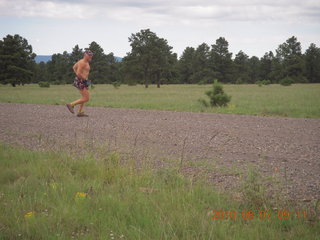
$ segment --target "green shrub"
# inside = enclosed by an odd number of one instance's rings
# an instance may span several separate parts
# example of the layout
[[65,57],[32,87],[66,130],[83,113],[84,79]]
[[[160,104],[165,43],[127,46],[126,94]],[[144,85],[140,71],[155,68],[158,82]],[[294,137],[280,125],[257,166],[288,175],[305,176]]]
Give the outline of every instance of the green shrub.
[[45,88],[49,88],[50,87],[50,83],[48,82],[39,82],[39,87]]
[[264,85],[270,85],[271,83],[271,81],[269,80],[263,80],[260,82]]
[[256,84],[261,87],[263,85],[270,85],[271,83],[271,81],[269,80],[258,80],[260,81],[256,81]]
[[211,106],[227,106],[231,99],[231,97],[224,93],[223,86],[216,81],[215,81],[213,85],[213,89],[209,91],[206,92],[206,95],[210,98],[210,102]]
[[282,79],[281,79],[279,83],[284,86],[289,86],[294,83],[294,80],[290,77],[286,77]]
[[121,85],[121,83],[117,81],[113,82],[112,83],[113,87],[116,89],[118,89]]

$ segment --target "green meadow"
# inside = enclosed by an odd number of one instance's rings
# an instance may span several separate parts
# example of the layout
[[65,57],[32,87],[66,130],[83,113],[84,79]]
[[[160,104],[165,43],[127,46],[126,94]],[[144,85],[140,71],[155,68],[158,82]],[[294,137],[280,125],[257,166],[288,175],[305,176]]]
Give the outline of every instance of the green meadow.
[[[71,156],[67,154],[41,151],[31,151],[0,144],[0,239],[22,239],[26,240],[47,239],[166,239],[174,240],[215,239],[223,240],[290,239],[320,239],[320,223],[308,209],[295,209],[287,205],[281,207],[279,202],[274,203],[264,192],[253,189],[261,189],[259,178],[252,172],[242,176],[244,198],[237,199],[230,193],[222,193],[205,183],[205,178],[190,179],[182,175],[178,168],[162,169],[155,170],[146,164],[138,169],[130,159],[124,159],[114,151],[102,157],[95,158],[89,154],[84,156]],[[279,210],[289,211],[285,214],[279,214]]]
[[[289,201],[280,192],[270,195],[265,188],[265,181],[274,181],[260,175],[253,169],[239,173],[240,187],[233,192],[219,191],[207,182],[208,177],[203,172],[196,177],[183,174],[179,161],[172,159],[168,167],[154,168],[152,159],[145,161],[138,167],[136,160],[116,152],[107,152],[98,147],[94,150],[100,153],[72,154],[62,152],[26,150],[22,147],[14,147],[0,143],[0,239],[22,239],[26,240],[49,239],[135,239],[149,240],[168,239],[172,240],[217,239],[221,240],[290,239],[320,239],[319,202],[314,206],[303,207]],[[256,85],[224,85],[225,92],[233,97],[229,106],[224,108],[206,108],[200,104],[199,99],[207,99],[205,93],[212,85],[164,85],[159,89],[152,85],[147,89],[140,85],[132,86],[123,85],[117,89],[110,85],[96,85],[91,91],[89,106],[150,109],[178,111],[244,114],[270,116],[320,118],[320,84],[296,84],[289,87],[274,85],[260,87]],[[14,87],[0,85],[0,102],[10,102],[40,104],[63,105],[79,97],[77,90],[70,85],[54,86],[43,88],[33,84]],[[196,163],[186,162],[184,167],[191,167]]]
[[[143,85],[132,86],[122,85],[117,89],[110,85],[95,85],[94,89],[91,89],[91,99],[87,106],[95,106],[121,108],[131,108],[195,112],[226,113],[256,115],[304,118],[320,118],[320,84],[296,84],[287,87],[275,84],[265,86],[251,85],[224,85],[225,92],[232,97],[228,107],[205,108],[200,102],[199,99],[209,100],[205,92],[211,89],[212,85],[162,85],[160,89],[153,85],[146,89]],[[75,88],[70,85],[53,85],[49,88],[41,88],[35,84],[20,86],[15,87],[0,85],[0,102],[11,102],[41,104],[63,105],[79,97],[79,94]]]

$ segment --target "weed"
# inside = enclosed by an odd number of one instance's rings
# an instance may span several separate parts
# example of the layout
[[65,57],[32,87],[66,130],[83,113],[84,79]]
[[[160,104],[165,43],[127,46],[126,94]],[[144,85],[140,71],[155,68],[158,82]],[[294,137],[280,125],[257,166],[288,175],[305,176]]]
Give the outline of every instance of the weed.
[[[248,220],[241,218],[241,211],[251,212],[255,207],[260,210],[269,210],[270,203],[263,187],[263,183],[256,171],[250,169],[244,181],[243,190],[247,205],[240,204],[226,193],[216,191],[212,186],[206,184],[202,181],[195,182],[180,173],[178,160],[176,168],[169,167],[158,170],[145,169],[142,164],[138,170],[128,161],[121,161],[120,155],[114,152],[97,159],[89,155],[81,157],[60,153],[29,151],[0,144],[0,167],[1,171],[0,180],[0,239],[136,239],[257,239],[316,239],[320,225],[318,220],[314,219],[311,224],[306,221],[294,218],[278,219],[276,214],[268,220],[262,220],[258,217]],[[238,219],[212,219],[213,210],[219,211],[234,211],[238,213]]]

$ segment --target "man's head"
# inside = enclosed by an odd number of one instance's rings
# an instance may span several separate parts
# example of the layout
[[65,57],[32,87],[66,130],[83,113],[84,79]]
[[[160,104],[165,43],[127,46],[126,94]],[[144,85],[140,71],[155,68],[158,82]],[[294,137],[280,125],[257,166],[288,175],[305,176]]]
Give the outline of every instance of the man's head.
[[89,62],[92,60],[93,54],[90,50],[88,50],[84,52],[84,58]]

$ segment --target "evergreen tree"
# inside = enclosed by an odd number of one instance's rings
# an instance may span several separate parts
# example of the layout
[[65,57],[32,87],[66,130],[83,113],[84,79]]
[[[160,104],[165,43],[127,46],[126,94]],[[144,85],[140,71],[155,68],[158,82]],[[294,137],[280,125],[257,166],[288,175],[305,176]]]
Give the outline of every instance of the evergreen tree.
[[52,55],[52,60],[47,63],[48,81],[54,84],[60,84],[71,83],[73,80],[74,72],[73,74],[72,66],[73,66],[71,62],[70,61],[70,56],[65,50],[62,55],[60,53]]
[[92,51],[94,55],[92,59],[92,62],[90,63],[91,69],[89,77],[94,83],[110,83],[111,81],[108,82],[108,58],[104,51],[99,44],[93,41],[86,50],[88,50]]
[[209,65],[210,65],[209,61],[210,55],[210,47],[205,43],[200,44],[195,51],[194,58],[193,57],[194,63],[194,73],[192,77],[192,83],[213,83],[213,79],[214,75],[212,70]]
[[[134,74],[130,75],[142,75],[145,86],[147,89],[149,84],[152,79],[157,83],[158,87],[160,87],[160,80],[163,74],[169,71],[170,67],[170,61],[175,57],[171,51],[172,47],[168,45],[167,40],[160,38],[154,33],[149,29],[145,29],[147,30],[142,30],[136,34],[132,34],[129,38],[130,45],[132,49],[131,50],[124,59],[127,70],[132,70]],[[134,65],[133,67],[129,67],[128,64]]]
[[107,83],[115,83],[115,82],[119,83],[123,80],[121,78],[120,67],[120,63],[117,63],[115,59],[114,55],[112,52],[107,55],[106,56],[106,62],[105,64],[107,65],[106,82]]
[[249,61],[249,57],[243,51],[239,51],[238,55],[237,53],[234,60],[235,73],[235,77],[236,83],[245,83],[249,82],[249,64],[248,66]]
[[215,73],[215,77],[221,82],[232,82],[233,70],[233,68],[232,53],[229,52],[228,47],[229,45],[225,38],[221,37],[220,38],[216,40],[216,44],[212,45],[212,47],[210,55],[210,65],[212,69]]
[[311,83],[319,83],[320,81],[320,48],[316,47],[316,46],[313,42],[306,51],[305,54],[306,72],[306,76]]
[[[177,54],[175,53],[170,53],[167,57],[167,62],[165,66],[167,67],[163,68],[162,69],[161,76],[161,80],[160,80],[162,84],[177,83],[178,83],[178,74],[179,76],[178,69],[178,63]],[[159,83],[158,81],[158,85],[159,87]]]
[[83,49],[81,49],[77,44],[72,50],[71,55],[70,53],[69,60],[70,64],[74,65],[76,62],[83,58]]
[[0,83],[5,84],[11,84],[12,86],[16,86],[16,84],[23,84],[30,83],[32,79],[33,73],[35,69],[35,64],[34,59],[36,55],[33,53],[31,44],[30,46],[27,40],[16,34],[15,36],[8,35],[0,41]]
[[127,54],[123,59],[120,70],[123,77],[123,82],[129,84],[127,85],[143,84],[143,77],[144,79],[143,73],[142,64],[139,64],[139,59],[135,57],[131,54]]
[[290,77],[291,78],[296,82],[305,82],[305,79],[303,75],[304,70],[304,66],[303,61],[301,50],[301,43],[297,41],[297,38],[293,36],[294,37],[288,38],[286,42],[280,45],[276,51],[278,60],[280,62],[282,70],[281,75],[282,78],[286,77]]
[[280,59],[276,57],[275,56],[272,60],[271,65],[271,71],[270,76],[272,84],[273,83],[279,83],[281,79],[285,76],[284,73],[283,64],[282,64]]
[[180,83],[192,83],[193,81],[193,76],[195,72],[195,66],[194,62],[195,54],[195,49],[192,47],[187,47],[182,54],[179,60],[178,67],[179,73]]
[[272,51],[268,51],[270,52],[265,53],[263,57],[260,60],[260,79],[265,80],[270,80],[272,83],[273,78],[271,74],[272,72],[272,64],[275,57]]
[[45,82],[49,82],[48,81],[47,64],[43,62],[41,62],[37,64],[36,63],[35,70],[33,78],[33,83]]
[[[260,75],[260,61],[258,57],[254,56],[252,56],[248,61],[248,72],[249,78],[248,83],[254,83],[261,80]],[[265,79],[263,80],[268,80],[266,79]]]

